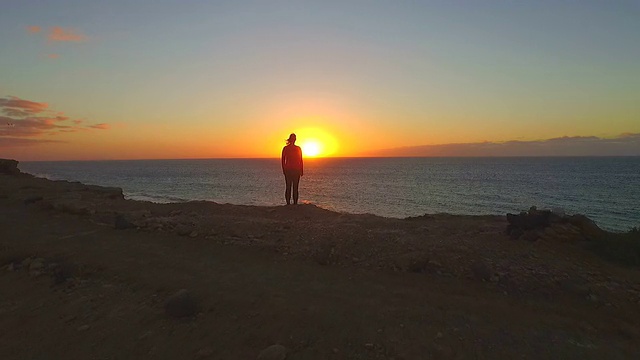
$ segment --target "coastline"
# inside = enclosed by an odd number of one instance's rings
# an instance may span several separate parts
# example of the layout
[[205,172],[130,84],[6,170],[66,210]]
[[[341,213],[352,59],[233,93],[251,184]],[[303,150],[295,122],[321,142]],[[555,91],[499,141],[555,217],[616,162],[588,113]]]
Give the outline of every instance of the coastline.
[[[246,255],[264,266],[265,259],[276,268],[296,269],[308,284],[295,286],[310,287],[319,272],[346,274],[352,277],[391,279],[384,284],[391,291],[414,291],[422,286],[441,289],[446,303],[460,296],[479,299],[477,305],[459,304],[467,316],[479,316],[477,311],[498,311],[481,299],[504,299],[530,317],[535,308],[553,307],[555,316],[569,308],[576,312],[565,316],[586,322],[600,333],[566,325],[594,344],[593,356],[604,353],[637,354],[638,348],[632,343],[640,334],[640,329],[623,319],[637,317],[635,309],[640,300],[640,273],[634,268],[627,268],[605,261],[586,248],[583,230],[567,225],[539,233],[536,241],[512,240],[505,231],[509,223],[506,216],[474,216],[438,214],[402,219],[332,212],[312,205],[266,207],[194,202],[161,204],[124,199],[121,189],[100,187],[65,181],[52,181],[15,172],[0,175],[0,207],[6,218],[0,245],[5,249],[1,265],[16,270],[2,274],[2,281],[8,284],[17,281],[43,282],[51,271],[43,270],[34,275],[26,261],[40,259],[52,264],[57,256],[101,271],[76,276],[89,282],[110,279],[112,274],[133,279],[125,286],[139,286],[153,294],[157,274],[131,264],[144,261],[160,261],[171,256],[174,275],[197,288],[207,286],[194,279],[213,275],[193,274],[196,261],[206,261],[202,249],[215,250],[227,262],[241,264],[253,279],[261,278],[266,270],[242,261]],[[355,344],[349,355],[379,353],[378,344],[389,340],[380,335],[371,347]],[[284,337],[270,340],[283,343],[294,352],[319,351],[314,344],[301,345]],[[455,341],[444,346],[430,344],[429,352],[447,355],[456,350]],[[432,302],[430,295],[420,299],[410,295],[400,308]],[[251,348],[252,354],[269,344],[269,335],[258,332],[260,340]],[[126,246],[140,254],[152,254],[157,260],[126,256]],[[230,294],[213,296],[217,302],[244,302]],[[404,343],[408,348],[405,358],[414,358],[420,347],[413,343]],[[174,290],[177,280],[163,287],[162,296]],[[395,288],[394,282],[411,283],[411,290]],[[561,348],[574,349],[576,355],[583,349],[565,342]],[[600,316],[619,320],[609,324],[599,323]],[[145,245],[128,245],[118,238],[139,241]],[[421,325],[406,319],[403,326],[417,328]],[[450,325],[442,325],[445,330],[435,331],[449,337]],[[382,295],[364,294],[351,296],[375,299]],[[30,231],[42,232],[42,238],[24,235]],[[354,333],[363,331],[356,324],[349,328]],[[122,258],[110,258],[110,251],[118,252]],[[162,307],[157,301],[148,305],[151,309]],[[617,339],[612,345],[604,345],[609,337]],[[343,355],[348,345],[336,345]],[[354,303],[340,310],[355,311]],[[243,354],[239,341],[235,355]],[[195,291],[206,300],[205,290]],[[57,233],[50,231],[64,223]],[[396,357],[403,352],[395,349]],[[270,293],[271,285],[263,291]]]
[[[550,160],[552,165],[543,165],[544,160],[531,161],[527,159],[503,161],[486,159],[479,163],[469,160],[428,160],[403,159],[385,160],[355,159],[349,160],[319,159],[309,164],[309,178],[304,181],[302,199],[330,210],[355,214],[368,213],[386,217],[401,218],[439,213],[466,215],[502,215],[527,209],[532,205],[548,209],[563,209],[570,214],[585,214],[601,227],[610,231],[624,232],[639,225],[634,207],[638,194],[633,188],[636,183],[633,171],[640,163],[634,161],[625,166],[624,162],[610,163],[592,158],[576,163]],[[152,163],[143,161],[64,163],[20,163],[20,168],[25,172],[54,180],[80,181],[86,184],[122,187],[126,198],[158,202],[181,202],[202,200],[242,205],[275,206],[283,204],[280,192],[282,175],[275,159],[215,160],[186,160]],[[632,177],[629,183],[621,183],[622,175],[610,177],[588,175],[591,170],[606,175],[608,165]],[[344,172],[344,167],[357,168],[357,174],[352,176]],[[398,166],[407,171],[405,176],[401,171],[391,171]],[[577,166],[576,175],[565,170]],[[240,182],[232,180],[239,176]]]

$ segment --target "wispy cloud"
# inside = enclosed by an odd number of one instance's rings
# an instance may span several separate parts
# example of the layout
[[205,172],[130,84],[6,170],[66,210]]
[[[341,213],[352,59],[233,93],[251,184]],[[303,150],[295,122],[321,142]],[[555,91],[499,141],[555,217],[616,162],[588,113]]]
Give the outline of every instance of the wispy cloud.
[[459,156],[463,157],[500,156],[640,156],[640,133],[625,133],[612,138],[605,138],[590,136],[561,137],[541,140],[525,141],[516,140],[503,142],[464,143],[416,146],[379,150],[362,155],[371,156],[394,157],[402,156],[413,157],[441,157]]
[[9,96],[5,98],[0,98],[0,109],[1,107],[4,113],[8,108],[10,112],[12,110],[17,110],[22,111],[28,113],[39,113],[44,111],[48,109],[48,104],[43,102],[37,102],[21,99],[17,97],[13,96]]
[[64,28],[59,26],[55,26],[50,28],[47,34],[47,40],[54,42],[83,42],[89,39],[85,35],[74,29],[68,28]]
[[28,33],[33,34],[41,32],[41,27],[39,26],[27,26],[26,29]]
[[105,130],[110,128],[109,124],[103,123],[99,123],[101,124],[97,124],[89,126],[90,128],[95,129],[100,129]]
[[54,111],[50,109],[48,104],[44,102],[39,102],[22,99],[14,96],[8,96],[0,99],[0,113],[5,114],[0,116],[0,147],[29,145],[44,142],[51,142],[54,140],[46,139],[47,136],[53,136],[60,133],[65,133],[94,130],[94,129],[103,130],[109,129],[109,124],[105,123],[83,125],[85,120],[77,119],[72,119],[60,112]]
[[[45,31],[41,26],[35,25],[25,27],[27,33],[41,37],[46,38],[49,44],[61,42],[66,42],[79,43],[88,41],[89,39],[85,34],[76,29],[57,26],[50,27]],[[41,54],[43,59],[57,59],[61,56],[57,53]]]

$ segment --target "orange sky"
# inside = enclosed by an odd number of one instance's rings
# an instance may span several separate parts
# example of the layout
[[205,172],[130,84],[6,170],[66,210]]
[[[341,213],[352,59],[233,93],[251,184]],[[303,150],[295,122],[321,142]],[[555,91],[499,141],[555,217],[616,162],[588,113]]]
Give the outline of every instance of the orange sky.
[[0,143],[0,156],[26,160],[63,160],[254,157],[278,157],[290,132],[298,132],[298,144],[313,140],[323,149],[322,156],[362,156],[381,149],[456,143],[532,141],[563,137],[590,136],[612,139],[624,133],[640,134],[640,59],[638,8],[624,3],[579,3],[497,2],[490,5],[474,1],[450,2],[371,2],[364,11],[360,2],[222,2],[199,2],[186,9],[180,0],[156,2],[152,7],[115,0],[103,3],[58,1],[32,6],[20,1],[8,3],[0,13]]

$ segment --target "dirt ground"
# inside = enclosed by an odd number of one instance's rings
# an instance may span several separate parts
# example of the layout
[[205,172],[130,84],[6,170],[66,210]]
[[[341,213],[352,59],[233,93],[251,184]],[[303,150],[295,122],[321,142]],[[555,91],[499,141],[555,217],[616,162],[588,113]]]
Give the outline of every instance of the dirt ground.
[[[640,273],[635,269],[619,267],[601,260],[571,237],[572,230],[551,233],[535,242],[510,240],[505,234],[505,217],[432,215],[411,219],[390,219],[367,215],[338,214],[311,206],[251,207],[198,202],[179,204],[154,204],[121,199],[118,190],[19,176],[0,175],[0,359],[256,359],[266,347],[279,343],[288,349],[287,359],[631,359],[640,358]],[[195,314],[179,318],[166,312],[166,298],[185,288],[198,305]]]

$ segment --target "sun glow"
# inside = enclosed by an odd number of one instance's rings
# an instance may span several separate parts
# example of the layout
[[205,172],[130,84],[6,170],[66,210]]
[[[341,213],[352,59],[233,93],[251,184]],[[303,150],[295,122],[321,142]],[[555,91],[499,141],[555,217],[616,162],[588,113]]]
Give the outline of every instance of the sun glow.
[[320,143],[313,139],[309,139],[311,140],[307,140],[300,145],[302,149],[303,156],[311,157],[315,157],[321,154],[322,152],[322,147]]
[[338,147],[336,139],[325,131],[317,128],[306,128],[304,129],[299,129],[295,132],[304,157],[324,157],[333,155],[336,151]]

